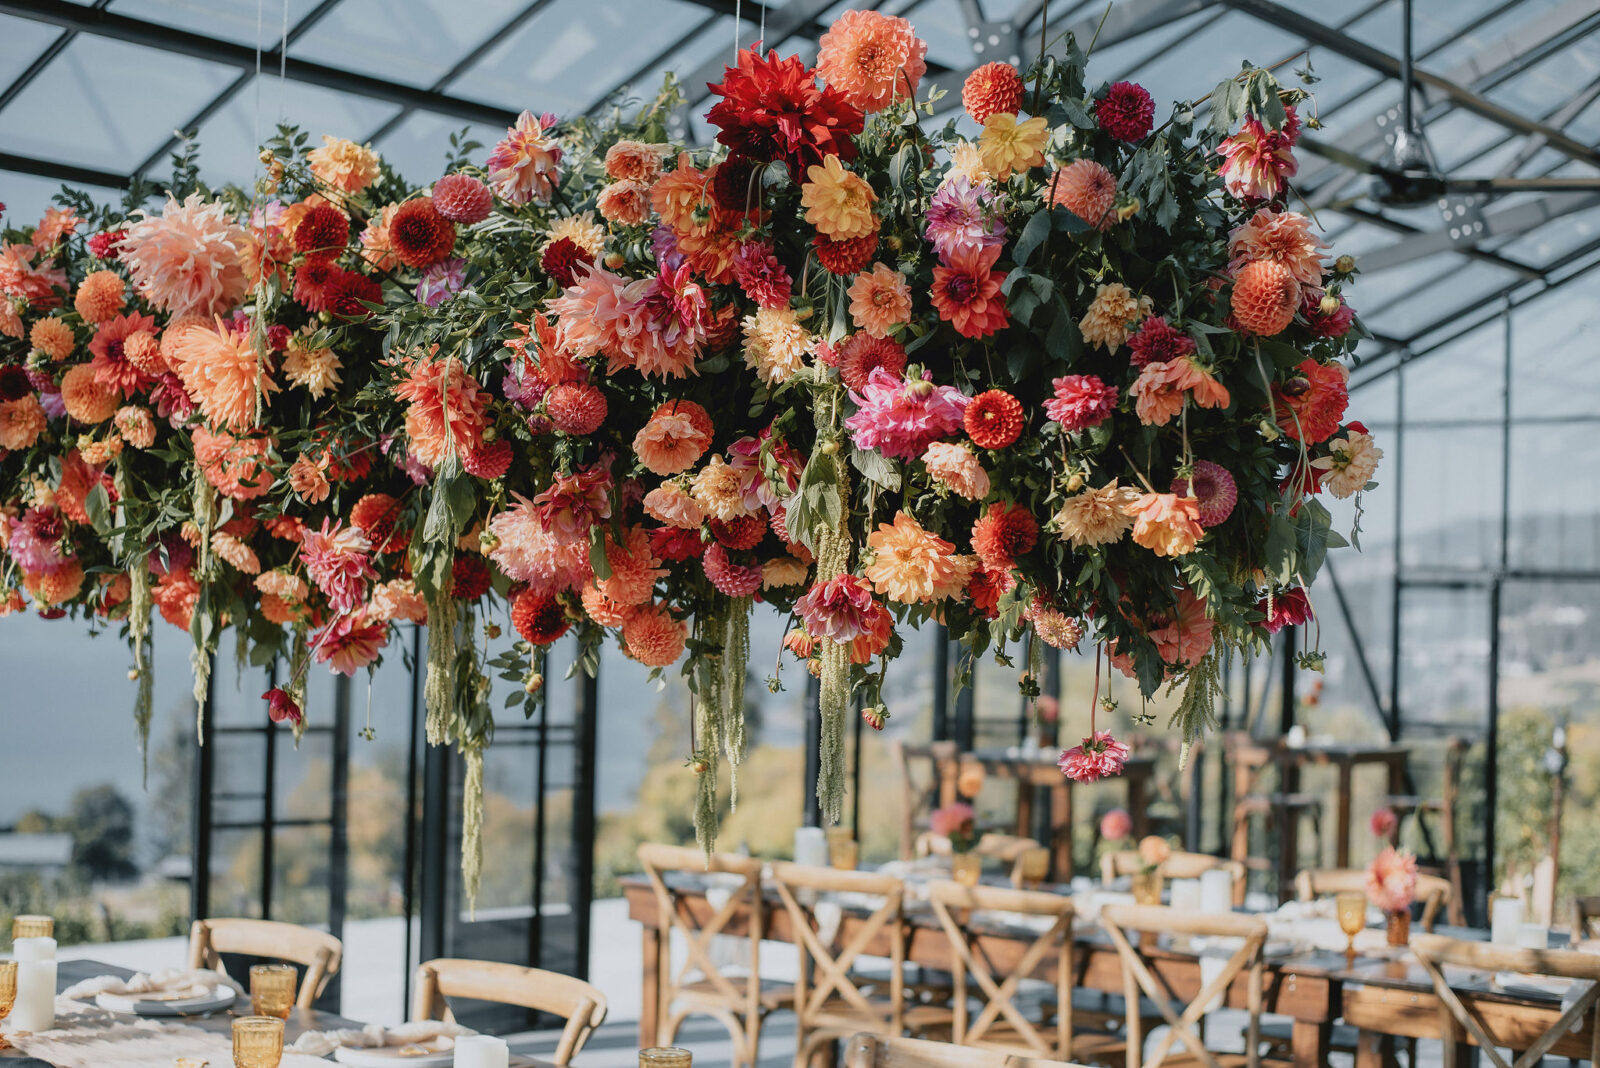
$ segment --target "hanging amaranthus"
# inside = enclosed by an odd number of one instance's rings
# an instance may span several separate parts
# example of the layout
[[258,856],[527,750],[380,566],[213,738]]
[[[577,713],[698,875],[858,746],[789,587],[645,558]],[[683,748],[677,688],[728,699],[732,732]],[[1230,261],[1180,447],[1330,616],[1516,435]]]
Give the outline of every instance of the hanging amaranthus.
[[191,631],[194,643],[189,653],[195,679],[193,693],[197,708],[196,717],[197,741],[203,745],[203,730],[213,655],[217,643],[216,632],[219,622],[214,616],[207,587],[216,574],[211,542],[217,518],[217,494],[197,465],[194,470],[193,507],[198,536],[196,572],[202,589],[202,595],[194,610]]
[[[708,657],[697,666],[695,677],[696,687],[691,696],[691,752],[689,765],[696,778],[696,799],[693,816],[697,842],[708,856],[714,851],[719,822],[719,811],[717,801],[717,765],[721,731],[720,725],[724,676],[721,659]],[[721,619],[706,626],[721,626]]]
[[744,701],[749,657],[749,629],[752,601],[748,596],[732,599],[722,621],[723,651],[720,666],[721,675],[717,719],[718,735],[730,765],[731,808],[737,810],[738,794],[738,767],[744,759],[747,745]]
[[142,783],[148,785],[148,751],[149,734],[153,711],[153,673],[148,654],[152,606],[149,570],[145,560],[140,557],[129,570],[129,636],[133,644],[134,664],[133,669],[137,682],[134,710],[134,716],[142,764]]
[[475,914],[475,903],[481,881],[483,862],[482,836],[484,788],[484,744],[481,740],[474,743],[463,743],[462,750],[465,761],[465,776],[463,781],[461,868],[464,889],[469,905],[469,913]]
[[427,595],[428,623],[428,650],[424,692],[426,712],[426,737],[430,745],[444,745],[448,738],[450,715],[454,698],[456,653],[455,634],[455,603],[447,588]]

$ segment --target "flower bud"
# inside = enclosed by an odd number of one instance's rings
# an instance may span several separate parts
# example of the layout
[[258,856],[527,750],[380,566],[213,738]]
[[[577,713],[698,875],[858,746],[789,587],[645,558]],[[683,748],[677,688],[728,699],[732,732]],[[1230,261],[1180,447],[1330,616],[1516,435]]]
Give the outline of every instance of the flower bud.
[[479,537],[480,551],[487,554],[492,552],[500,546],[502,540],[496,535],[490,531],[485,530],[480,533]]
[[1334,268],[1337,273],[1347,274],[1353,271],[1356,265],[1354,257],[1350,255],[1346,254],[1338,256],[1335,261]]
[[625,263],[625,258],[620,252],[610,252],[605,255],[604,260],[605,266],[611,270],[617,270],[623,267]]
[[933,393],[936,387],[931,381],[918,378],[908,382],[906,386],[907,394],[916,399],[925,399]]
[[1068,492],[1074,493],[1082,489],[1085,483],[1085,476],[1080,472],[1074,471],[1067,481],[1066,488]]
[[532,672],[526,679],[524,685],[524,691],[530,695],[535,695],[539,693],[544,684],[544,677],[542,673]]
[[1324,315],[1330,316],[1336,314],[1339,309],[1340,303],[1339,299],[1331,294],[1325,294],[1321,299],[1319,306],[1320,312]]

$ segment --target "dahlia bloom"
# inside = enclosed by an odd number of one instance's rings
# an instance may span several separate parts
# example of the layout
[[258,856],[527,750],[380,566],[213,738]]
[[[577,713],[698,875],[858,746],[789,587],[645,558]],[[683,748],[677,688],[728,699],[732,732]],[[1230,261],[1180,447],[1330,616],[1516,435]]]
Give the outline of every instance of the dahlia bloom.
[[1150,93],[1138,84],[1124,81],[1111,84],[1105,97],[1096,101],[1094,110],[1097,124],[1108,133],[1119,140],[1131,143],[1143,140],[1150,132],[1153,125],[1154,103]]
[[377,179],[380,171],[379,155],[368,146],[359,145],[350,140],[323,135],[323,146],[309,152],[306,157],[309,168],[319,180],[347,194],[359,193]]
[[1417,880],[1417,863],[1414,855],[1398,852],[1391,846],[1386,848],[1372,861],[1367,873],[1366,893],[1369,900],[1386,913],[1403,911],[1409,908],[1415,899]]
[[947,262],[955,251],[971,251],[987,246],[1004,244],[1007,230],[998,200],[986,187],[958,176],[943,183],[932,197],[927,211],[925,235],[934,248],[941,262]]
[[359,237],[362,257],[375,268],[381,270],[393,270],[400,262],[394,251],[389,229],[400,205],[387,204],[371,217]]
[[1148,635],[1154,643],[1163,662],[1170,665],[1195,666],[1213,646],[1214,621],[1207,615],[1207,600],[1186,588],[1179,592],[1176,611],[1165,625],[1151,630]]
[[250,241],[247,231],[230,218],[221,202],[203,203],[198,193],[191,193],[181,204],[170,196],[159,217],[141,209],[134,213],[141,218],[129,227],[118,248],[138,293],[152,304],[176,317],[192,315],[208,318],[226,313],[241,301],[250,286],[244,268],[244,253]]
[[740,50],[735,67],[726,68],[722,82],[708,86],[712,93],[722,98],[707,112],[706,119],[719,130],[717,140],[738,156],[762,162],[784,161],[793,180],[800,183],[809,167],[820,164],[831,153],[848,162],[857,154],[853,138],[863,131],[864,115],[836,87],[818,87],[814,73],[795,55],[781,61],[773,50],[764,58],[749,48]]
[[685,471],[699,460],[711,443],[713,428],[709,417],[702,406],[690,401],[668,401],[657,408],[636,435],[632,444],[641,464],[654,474],[666,476]]
[[1013,64],[1002,62],[989,62],[973,70],[964,81],[961,96],[963,106],[975,123],[983,125],[990,116],[999,113],[1018,113],[1023,102],[1024,86],[1021,76]]
[[946,264],[933,269],[932,301],[941,318],[950,323],[963,337],[976,338],[988,336],[1004,328],[1008,322],[1006,299],[1002,292],[1005,272],[992,269],[1001,252],[1001,247],[997,245],[975,248],[953,248]]
[[864,237],[876,231],[878,224],[872,207],[877,198],[869,183],[858,174],[844,170],[838,156],[829,154],[820,165],[813,165],[807,169],[807,181],[802,184],[802,205],[807,209],[805,217],[820,233],[835,241]]
[[846,574],[815,584],[795,603],[795,613],[801,617],[807,631],[814,639],[827,639],[842,644],[892,627],[888,611],[873,598],[871,588],[862,577]]
[[1069,375],[1052,379],[1054,397],[1043,404],[1048,419],[1060,424],[1066,433],[1090,428],[1103,422],[1115,410],[1119,391],[1093,375]]
[[963,424],[969,437],[977,447],[992,451],[1006,448],[1015,443],[1021,435],[1025,422],[1025,417],[1021,402],[1004,390],[992,389],[973,396],[964,411]]
[[1133,526],[1133,520],[1125,508],[1138,497],[1138,490],[1120,485],[1116,479],[1097,489],[1087,489],[1066,499],[1054,520],[1058,534],[1078,549],[1117,542]]
[[709,322],[709,302],[704,289],[692,280],[687,265],[675,269],[663,267],[656,277],[631,281],[598,267],[591,267],[549,306],[558,319],[564,346],[579,360],[603,353],[608,357],[607,375],[631,366],[646,376],[685,378],[698,358]]
[[607,175],[614,180],[626,180],[650,184],[662,171],[662,153],[659,147],[631,140],[620,140],[608,149],[604,159],[604,165]]
[[1108,229],[1115,220],[1115,208],[1117,181],[1110,171],[1094,159],[1081,158],[1057,170],[1052,177],[1048,190],[1048,200],[1052,207],[1066,208],[1089,225],[1101,230]]
[[1251,261],[1265,260],[1281,263],[1302,287],[1320,287],[1325,269],[1321,252],[1329,246],[1312,232],[1310,220],[1302,214],[1288,211],[1280,212],[1264,207],[1230,233],[1228,250],[1230,258],[1229,270],[1236,273]]
[[60,383],[60,395],[68,416],[75,421],[90,425],[102,422],[110,418],[120,403],[120,395],[114,388],[103,385],[98,380],[90,364],[78,364],[67,369]]
[[403,359],[399,367],[404,376],[395,387],[395,395],[408,403],[405,425],[409,442],[408,451],[429,467],[438,467],[452,449],[460,456],[481,445],[483,430],[488,421],[486,411],[490,398],[456,358],[438,359],[436,352]]
[[41,252],[49,252],[65,238],[75,234],[81,221],[73,207],[63,208],[51,207],[46,209],[43,217],[38,224],[32,237],[32,245]]
[[1391,836],[1398,826],[1399,822],[1397,814],[1391,807],[1381,807],[1373,812],[1369,822],[1369,829],[1376,838],[1387,838]]
[[224,495],[236,500],[248,500],[264,496],[271,488],[273,480],[266,466],[269,453],[274,445],[272,437],[256,434],[235,436],[224,430],[213,432],[198,424],[190,431],[196,461],[207,480]]
[[338,356],[329,348],[309,348],[309,336],[302,334],[293,339],[287,347],[281,369],[283,375],[290,383],[304,388],[313,399],[318,399],[342,382],[338,373],[343,366]]
[[1153,311],[1153,300],[1148,296],[1136,298],[1131,290],[1120,282],[1099,284],[1090,307],[1079,322],[1080,332],[1087,343],[1103,347],[1112,352],[1127,341],[1133,326]]
[[1042,116],[1035,116],[1019,122],[1016,113],[995,113],[986,120],[978,142],[978,150],[984,166],[997,180],[1005,181],[1014,174],[1026,171],[1043,163],[1043,148],[1048,142],[1050,134],[1047,119]]
[[88,346],[94,357],[92,364],[96,379],[103,386],[116,390],[124,397],[129,397],[149,383],[149,376],[130,357],[130,344],[141,360],[152,363],[160,359],[151,336],[158,326],[152,317],[134,313],[113,315],[98,325],[95,336]]
[[46,413],[37,395],[31,392],[14,400],[0,401],[0,449],[20,450],[31,447],[47,425]]
[[673,618],[665,604],[657,603],[635,608],[628,615],[621,628],[621,634],[625,650],[636,660],[648,667],[666,667],[676,662],[683,652],[687,638],[687,629],[683,622]]
[[1017,557],[1024,555],[1033,549],[1038,536],[1038,523],[1024,505],[995,502],[975,521],[971,533],[972,548],[985,568],[994,571],[1008,571],[1015,566]]
[[1247,116],[1238,132],[1223,141],[1217,148],[1223,160],[1220,170],[1227,190],[1238,199],[1276,199],[1284,192],[1288,179],[1297,173],[1298,164],[1291,151],[1299,132],[1299,120],[1293,108],[1287,108],[1287,120],[1282,130],[1269,130],[1253,115]]
[[930,372],[924,372],[922,379],[905,381],[880,367],[872,371],[864,389],[849,393],[858,410],[844,421],[855,445],[863,449],[875,449],[892,459],[912,460],[920,456],[932,442],[952,436],[961,429],[968,398],[952,387],[932,385]]
[[961,802],[952,802],[933,811],[930,815],[930,830],[933,834],[950,839],[954,842],[959,839],[970,839],[974,837],[975,812],[971,805]]
[[217,318],[214,329],[193,329],[184,331],[171,347],[170,359],[189,396],[197,403],[202,414],[214,424],[234,432],[250,429],[256,424],[258,396],[263,408],[270,405],[272,394],[281,388],[271,378],[269,365],[264,364],[247,334],[234,331]]
[[1174,328],[1161,316],[1149,316],[1142,321],[1138,330],[1128,337],[1127,344],[1130,350],[1130,363],[1135,367],[1142,368],[1153,362],[1167,362],[1194,354],[1197,350],[1196,344],[1189,336]]
[[124,305],[124,281],[115,271],[100,270],[91,273],[85,277],[74,297],[74,308],[87,323],[100,323],[119,313]]
[[587,536],[579,540],[557,538],[544,523],[535,504],[519,495],[513,495],[517,504],[490,519],[487,528],[500,542],[488,555],[512,581],[529,583],[532,588],[551,593],[581,586],[593,577]]
[[921,458],[931,478],[963,498],[976,501],[988,496],[991,486],[990,478],[978,459],[971,451],[960,444],[936,441],[929,445]]
[[316,661],[329,664],[333,671],[352,677],[358,669],[367,666],[376,660],[387,642],[387,624],[370,621],[362,610],[352,610],[347,614],[338,615],[319,631],[312,634],[311,643]]
[[1074,652],[1082,638],[1084,631],[1082,626],[1078,621],[1052,605],[1042,602],[1037,596],[1028,606],[1024,614],[1037,636],[1050,647]]
[[705,510],[709,517],[725,521],[730,521],[755,512],[760,504],[747,500],[744,477],[740,469],[725,462],[721,456],[714,456],[692,479],[692,493],[695,499]]
[[757,372],[758,377],[769,385],[777,385],[786,381],[801,370],[812,341],[811,335],[797,320],[793,311],[786,305],[782,307],[759,307],[754,315],[746,316],[743,321],[745,364]]
[[460,257],[450,257],[432,264],[423,270],[418,282],[415,293],[416,299],[426,306],[435,307],[447,300],[453,298],[468,288],[465,283],[466,260]]
[[749,597],[761,590],[763,573],[760,564],[735,562],[730,556],[728,548],[719,543],[714,543],[707,548],[701,558],[703,571],[707,578],[718,591],[729,597]]
[[1270,599],[1264,594],[1255,607],[1264,615],[1263,626],[1271,633],[1276,634],[1286,626],[1300,626],[1314,618],[1314,611],[1308,595],[1303,586],[1277,592]]
[[847,10],[840,15],[818,41],[817,71],[827,85],[839,91],[847,102],[866,114],[874,113],[901,99],[914,98],[921,77],[926,73],[927,44],[916,36],[911,23],[904,18],[870,10]]
[[1173,494],[1144,493],[1124,505],[1124,513],[1134,519],[1132,535],[1134,541],[1159,556],[1176,557],[1192,552],[1205,532],[1198,519],[1199,507],[1196,499]]
[[882,263],[873,263],[872,270],[859,273],[847,292],[851,301],[849,309],[852,320],[857,327],[871,336],[880,338],[887,337],[892,328],[909,321],[912,308],[910,289],[903,275]]
[[881,367],[895,377],[902,376],[908,361],[904,348],[892,339],[874,337],[863,331],[850,336],[835,349],[840,379],[849,390],[861,390],[865,388],[873,371]]
[[1295,376],[1285,382],[1273,385],[1273,406],[1275,419],[1280,429],[1290,437],[1309,445],[1327,441],[1338,429],[1348,405],[1348,370],[1339,364],[1321,364],[1312,359],[1305,359],[1297,366]]
[[302,710],[299,705],[288,692],[280,688],[273,688],[261,695],[261,699],[267,702],[269,721],[275,724],[288,723],[298,726],[304,719]]
[[1183,358],[1165,363],[1152,363],[1145,366],[1129,391],[1135,400],[1135,411],[1141,422],[1147,425],[1165,426],[1182,411],[1186,397],[1201,408],[1226,408],[1231,398],[1226,388],[1192,358]]
[[1344,437],[1333,438],[1326,443],[1330,454],[1311,460],[1312,466],[1325,472],[1325,484],[1335,497],[1345,499],[1363,489],[1375,473],[1384,452],[1375,445],[1372,435],[1349,429]]
[[641,182],[625,180],[615,182],[605,187],[597,197],[596,208],[601,216],[610,222],[620,226],[638,226],[646,222],[650,216],[649,186]]
[[643,527],[635,525],[625,531],[621,545],[608,532],[603,538],[603,553],[612,573],[608,578],[598,580],[598,587],[608,600],[624,605],[637,605],[651,600],[656,581],[666,575],[667,571],[659,566],[660,562],[652,553],[648,535]]
[[1208,528],[1219,525],[1229,517],[1237,501],[1237,489],[1234,479],[1226,469],[1211,461],[1199,460],[1194,462],[1192,479],[1174,478],[1171,487],[1172,492],[1180,496],[1193,496],[1198,503],[1198,519],[1202,526]]
[[1105,813],[1100,822],[1099,828],[1101,838],[1107,841],[1120,841],[1130,836],[1133,828],[1131,816],[1125,809],[1115,808]]
[[67,288],[66,270],[54,266],[53,260],[45,258],[35,265],[38,250],[29,244],[4,242],[0,244],[0,295],[21,298],[36,307],[53,307],[61,302],[54,290]]
[[547,114],[536,118],[530,111],[523,111],[502,140],[495,146],[485,163],[489,186],[505,201],[514,205],[524,205],[536,199],[541,203],[548,203],[560,178],[559,167],[563,150],[546,132],[555,125],[555,117]]
[[705,509],[692,495],[676,482],[666,482],[647,493],[642,503],[646,514],[671,527],[683,529],[698,530],[706,519]]
[[1058,766],[1066,777],[1081,783],[1092,783],[1102,778],[1119,775],[1130,753],[1126,744],[1116,741],[1110,731],[1095,731],[1078,745],[1064,751],[1058,761]]
[[321,530],[307,529],[303,534],[299,556],[310,579],[327,598],[330,608],[337,614],[353,613],[365,600],[367,583],[379,577],[372,567],[368,556],[371,546],[364,534],[354,527],[346,527],[337,521],[325,517]]
[[762,308],[783,308],[789,305],[793,282],[787,271],[778,260],[770,245],[761,241],[750,240],[741,243],[733,261],[734,276],[744,294]]
[[613,487],[609,471],[599,463],[565,475],[557,475],[550,486],[533,498],[539,518],[545,529],[564,542],[587,542],[592,528],[611,516],[611,491]]
[[927,531],[912,517],[900,510],[890,524],[880,524],[877,530],[868,535],[867,546],[876,555],[864,570],[864,577],[871,581],[877,593],[903,604],[931,602],[960,595],[976,562],[970,557],[956,556],[953,544]]
[[36,507],[28,508],[21,517],[8,519],[9,535],[6,542],[7,552],[19,567],[26,572],[37,574],[52,573],[62,567],[66,559],[61,544],[66,528],[59,510],[53,507]]

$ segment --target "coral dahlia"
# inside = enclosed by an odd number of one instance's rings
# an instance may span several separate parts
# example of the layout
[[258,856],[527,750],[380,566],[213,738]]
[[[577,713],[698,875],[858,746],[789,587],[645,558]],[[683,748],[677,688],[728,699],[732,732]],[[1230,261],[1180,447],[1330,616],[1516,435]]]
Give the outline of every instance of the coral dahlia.
[[917,37],[909,20],[870,10],[847,10],[841,14],[819,40],[817,70],[826,84],[838,90],[851,105],[868,114],[882,110],[892,102],[914,96],[921,78],[926,72],[927,43]]
[[481,221],[487,217],[492,209],[492,196],[486,185],[474,176],[458,172],[443,176],[434,182],[431,192],[435,208],[446,220],[463,225],[470,225]]
[[962,89],[962,104],[974,122],[983,125],[993,114],[1020,112],[1025,88],[1021,75],[1012,64],[1001,62],[990,62],[978,67],[967,76]]
[[1048,193],[1049,203],[1054,207],[1066,208],[1091,226],[1105,230],[1115,221],[1116,179],[1106,167],[1091,159],[1076,160],[1055,172],[1050,181]]
[[561,383],[551,388],[545,396],[546,410],[556,429],[573,436],[584,437],[594,433],[604,423],[608,409],[607,401],[603,392],[592,385],[577,383]]
[[1005,391],[993,389],[974,396],[965,409],[964,426],[971,440],[980,448],[994,450],[1008,447],[1020,437],[1024,424],[1022,403]]
[[564,608],[555,596],[530,589],[519,594],[513,605],[511,615],[513,626],[523,639],[534,645],[549,645],[564,635],[571,626]]
[[1119,394],[1118,390],[1094,375],[1069,375],[1053,379],[1054,396],[1043,404],[1047,417],[1060,424],[1064,432],[1073,432],[1099,425],[1115,410]]
[[958,333],[967,338],[985,337],[1005,328],[1008,322],[1006,299],[1001,290],[1006,272],[993,269],[1002,249],[997,245],[974,248],[963,248],[952,251],[948,264],[933,268],[932,301],[941,318],[951,323]]
[[1032,550],[1037,541],[1038,523],[1024,505],[1001,502],[994,502],[974,524],[971,534],[972,546],[985,568],[995,571],[1007,571],[1015,565],[1016,559]]

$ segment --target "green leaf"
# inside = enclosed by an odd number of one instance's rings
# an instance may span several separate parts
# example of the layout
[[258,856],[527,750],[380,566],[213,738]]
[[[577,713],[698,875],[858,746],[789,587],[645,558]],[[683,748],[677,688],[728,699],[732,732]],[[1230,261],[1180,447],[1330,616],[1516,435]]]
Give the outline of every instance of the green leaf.
[[97,482],[85,498],[85,508],[91,523],[96,532],[102,535],[108,534],[111,529],[110,507],[108,494],[104,484]]
[[1013,251],[1013,259],[1019,265],[1026,264],[1034,251],[1050,235],[1053,225],[1049,210],[1040,210],[1029,218],[1015,244]]
[[604,527],[596,527],[591,532],[589,551],[589,558],[591,566],[597,579],[604,580],[608,579],[614,574],[604,550]]
[[852,446],[850,458],[851,464],[867,479],[889,491],[895,491],[900,488],[901,478],[892,461],[876,450],[863,450]]

